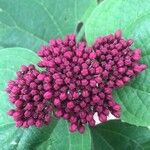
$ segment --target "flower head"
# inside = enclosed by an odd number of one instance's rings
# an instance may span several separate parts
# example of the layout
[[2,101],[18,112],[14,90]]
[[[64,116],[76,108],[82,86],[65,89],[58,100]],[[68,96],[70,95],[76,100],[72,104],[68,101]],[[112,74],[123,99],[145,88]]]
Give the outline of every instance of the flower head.
[[50,114],[52,110],[56,117],[65,119],[70,123],[69,130],[73,132],[78,130],[82,134],[85,129],[85,124],[89,124],[91,126],[95,126],[94,114],[97,113],[100,121],[103,122],[107,121],[109,113],[113,114],[116,118],[120,117],[121,106],[115,102],[112,95],[112,91],[116,88],[122,87],[132,79],[136,75],[146,69],[146,65],[138,63],[141,57],[141,50],[139,49],[132,50],[130,46],[134,42],[130,39],[126,40],[122,38],[121,32],[119,29],[114,35],[112,34],[102,37],[98,37],[91,47],[87,46],[86,42],[81,42],[77,43],[75,39],[75,35],[71,34],[62,39],[51,39],[48,45],[42,47],[38,52],[38,54],[42,59],[38,64],[38,66],[45,69],[45,71],[41,73],[37,71],[33,65],[27,66],[23,66],[17,74],[17,79],[9,82],[7,92],[9,93],[10,101],[16,105],[16,109],[10,110],[9,113],[15,119],[17,127],[22,126],[27,127],[30,125],[36,125],[38,128],[44,124],[48,124],[50,120]]
[[30,66],[22,66],[20,71],[17,72],[17,77],[15,80],[9,81],[7,89],[6,89],[9,94],[9,98],[10,102],[14,104],[15,108],[9,111],[8,114],[14,118],[17,127],[22,127],[26,128],[30,126],[35,125],[36,127],[40,127],[45,124],[49,123],[51,119],[50,113],[52,108],[50,101],[50,100],[52,96],[51,84],[51,80],[49,76],[44,72],[41,73],[38,71],[36,69],[33,65],[28,65]]

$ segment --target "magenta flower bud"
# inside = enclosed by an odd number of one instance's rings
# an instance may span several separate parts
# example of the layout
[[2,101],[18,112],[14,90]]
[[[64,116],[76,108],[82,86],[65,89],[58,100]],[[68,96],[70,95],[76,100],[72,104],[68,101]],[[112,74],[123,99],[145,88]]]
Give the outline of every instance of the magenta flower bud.
[[63,116],[63,112],[61,110],[57,110],[55,113],[55,116],[59,118],[62,116]]
[[67,108],[71,109],[74,108],[74,103],[71,101],[67,103]]
[[60,100],[62,100],[62,101],[66,99],[67,97],[66,93],[61,93],[60,96]]
[[44,104],[43,103],[39,103],[37,106],[37,111],[40,112],[44,109]]
[[80,126],[78,129],[78,130],[81,134],[84,133],[85,129],[85,127],[84,126]]
[[81,102],[80,104],[81,108],[87,107],[86,106],[86,102],[82,101]]
[[61,103],[59,99],[57,98],[55,98],[54,101],[54,105],[58,107],[61,106]]
[[82,112],[79,113],[79,115],[81,119],[85,119],[86,115],[86,113],[82,111]]
[[81,72],[82,75],[84,76],[88,75],[88,69],[83,69]]
[[19,118],[23,115],[19,112],[15,111],[13,114],[13,117],[15,118]]
[[107,94],[111,94],[112,92],[112,88],[104,88],[105,93]]
[[127,42],[128,46],[131,46],[133,44],[133,40],[132,39],[128,39]]
[[23,125],[21,125],[25,128],[28,128],[29,126],[27,121],[23,122]]
[[115,37],[118,41],[119,39],[120,41],[122,34],[121,30],[117,30],[115,33]]
[[133,70],[137,73],[139,73],[146,69],[148,67],[146,65],[142,64],[140,65],[138,65],[134,66]]
[[121,80],[117,80],[116,83],[117,86],[120,87],[124,86],[124,82]]
[[67,113],[66,112],[63,116],[64,119],[68,120],[70,117],[71,116]]
[[76,113],[80,112],[81,108],[81,107],[77,105],[78,106],[75,106],[74,110]]
[[81,82],[83,86],[89,85],[88,84],[88,80],[84,79],[81,81]]
[[41,120],[37,120],[35,123],[35,126],[38,128],[42,127],[43,123]]
[[79,73],[80,69],[80,67],[79,66],[75,66],[73,70],[75,73]]
[[50,100],[48,99],[52,98],[52,93],[48,91],[45,93],[44,92],[44,97],[46,100]]
[[90,60],[91,59],[95,59],[96,58],[96,54],[93,52],[92,51],[89,55]]
[[71,124],[69,128],[70,133],[71,132],[75,132],[77,129],[77,125],[75,124]]
[[101,68],[100,66],[96,68],[96,74],[98,74],[102,73],[103,70],[102,67]]
[[39,74],[37,77],[38,80],[43,81],[45,77],[45,75],[43,74]]
[[55,39],[51,39],[49,42],[50,45],[52,46],[56,46],[56,40]]
[[35,95],[33,98],[34,101],[39,101],[40,100],[40,96],[39,95]]
[[25,110],[32,110],[33,109],[33,105],[31,103],[27,103],[26,107],[25,105]]
[[117,118],[121,117],[120,116],[120,112],[116,111],[111,113]]
[[83,53],[81,52],[83,51],[78,51],[80,50],[76,51],[76,56],[81,57]]
[[137,61],[141,59],[141,50],[139,49],[135,49],[132,57],[133,60]]
[[36,89],[37,85],[35,82],[31,82],[30,84],[30,88],[35,89]]
[[113,107],[113,110],[118,111],[122,110],[121,109],[121,108],[119,104],[115,104]]
[[91,127],[95,126],[95,122],[96,123],[94,119],[92,120],[91,121],[90,119],[89,124]]
[[16,127],[21,127],[23,125],[23,121],[17,121],[16,123]]
[[21,107],[23,106],[23,102],[19,100],[16,100],[15,103],[16,107],[20,108]]
[[25,111],[24,115],[27,119],[28,118],[31,116],[31,112],[27,110],[28,111]]
[[73,95],[74,100],[75,99],[79,98],[79,93],[78,92],[74,92]]
[[93,115],[92,114],[88,114],[86,117],[86,119],[89,123],[92,119],[93,121]]
[[27,66],[23,65],[21,67],[21,71],[23,72],[27,72],[29,70]]
[[101,99],[97,96],[94,96],[92,99],[94,103],[98,103],[100,100]]
[[69,120],[71,124],[72,124],[77,122],[77,117],[71,116]]
[[99,119],[102,123],[107,121],[107,116],[102,113],[100,113],[99,118]]
[[48,123],[51,121],[51,116],[48,114],[46,114],[44,118],[44,121]]
[[29,118],[28,123],[29,126],[31,126],[35,124],[35,122],[33,118]]
[[15,111],[15,110],[12,109],[7,112],[7,113],[9,116],[13,116],[13,115]]
[[83,90],[82,93],[83,98],[84,97],[88,97],[89,96],[89,92],[87,90]]
[[91,87],[95,87],[97,83],[96,82],[95,80],[90,80],[90,85]]
[[113,88],[115,83],[114,82],[110,80],[110,81],[107,82],[107,84],[109,88]]
[[130,78],[126,76],[124,78],[123,76],[123,81],[126,83],[130,81]]
[[101,106],[97,106],[96,109],[97,112],[100,113],[103,111],[103,107]]
[[108,103],[109,106],[111,107],[115,105],[115,102],[113,100],[109,100]]
[[125,73],[126,69],[122,67],[121,66],[118,70],[118,72],[122,74]]
[[133,70],[130,70],[130,69],[125,73],[129,76],[133,76],[134,74]]
[[14,86],[11,90],[12,93],[14,94],[18,94],[19,92],[19,88],[16,86]]

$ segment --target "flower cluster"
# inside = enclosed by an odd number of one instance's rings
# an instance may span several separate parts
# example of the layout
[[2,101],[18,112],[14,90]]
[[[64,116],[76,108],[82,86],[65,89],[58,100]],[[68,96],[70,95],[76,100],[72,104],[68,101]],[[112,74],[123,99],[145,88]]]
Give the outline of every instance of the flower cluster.
[[49,123],[51,119],[50,112],[52,111],[52,107],[50,101],[48,100],[52,97],[51,86],[51,82],[50,78],[45,72],[41,73],[35,69],[34,65],[30,65],[28,66],[22,66],[20,71],[17,72],[17,76],[16,80],[9,81],[7,89],[6,89],[9,94],[9,98],[10,100],[16,107],[15,109],[11,109],[8,113],[8,115],[12,116],[16,122],[16,126],[19,127],[23,126],[24,128],[28,128],[29,126],[34,125],[37,127],[41,127],[44,124],[49,124]]
[[[133,44],[132,40],[126,40],[121,37],[121,32],[119,29],[115,34],[102,37],[98,37],[91,47],[87,46],[86,42],[81,42],[77,43],[73,34],[67,36],[63,39],[51,39],[48,45],[42,47],[38,52],[38,54],[42,59],[38,64],[38,66],[44,68],[45,72],[40,73],[31,65],[27,67],[24,66],[18,75],[16,80],[9,82],[7,91],[9,92],[11,102],[17,106],[16,110],[12,110],[8,113],[13,116],[18,126],[22,126],[26,127],[35,124],[38,128],[43,124],[47,124],[50,120],[49,112],[53,111],[56,117],[62,117],[70,122],[69,130],[73,132],[78,130],[82,134],[85,129],[85,124],[89,124],[91,126],[95,126],[94,114],[97,113],[100,121],[105,122],[110,112],[116,117],[120,117],[120,105],[115,102],[112,95],[112,90],[123,86],[128,82],[136,75],[145,69],[146,69],[146,65],[138,63],[141,57],[141,53],[140,49],[135,49],[134,51],[129,47]],[[32,107],[29,111],[26,107],[31,104]],[[33,91],[37,91],[35,95],[32,95]],[[24,99],[24,95],[28,97],[28,100]],[[27,123],[32,119],[34,123]],[[22,93],[22,91],[27,91],[26,93]]]
[[141,58],[141,50],[139,49],[135,49],[133,50],[129,47],[132,45],[133,41],[130,39],[126,40],[121,37],[121,32],[119,29],[114,35],[110,34],[110,35],[104,37],[100,37],[96,39],[95,43],[93,45],[93,50],[95,51],[96,55],[96,59],[100,64],[100,65],[103,69],[102,76],[106,81],[108,86],[111,87],[115,88],[124,86],[127,82],[128,82],[135,76],[139,73],[146,69],[147,66],[144,64],[139,64],[138,62]]

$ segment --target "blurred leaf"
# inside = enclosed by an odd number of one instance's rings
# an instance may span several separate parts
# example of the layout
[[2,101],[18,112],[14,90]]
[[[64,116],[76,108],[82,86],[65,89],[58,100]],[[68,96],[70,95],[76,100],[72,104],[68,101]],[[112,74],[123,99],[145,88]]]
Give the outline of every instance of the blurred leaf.
[[97,127],[91,128],[92,142],[93,146],[93,150],[134,150],[149,150],[150,146],[150,131],[148,128],[142,127],[137,127],[132,125],[126,124],[128,123],[123,123],[119,120],[112,120],[102,124],[95,126]]
[[88,127],[86,127],[86,130],[84,134],[76,133],[71,133],[68,129],[68,123],[66,121],[62,120],[60,120],[57,125],[53,131],[53,132],[47,140],[37,147],[37,150],[91,150],[91,136],[90,131]]
[[45,44],[52,38],[58,37],[62,37],[67,34],[74,32],[75,34],[77,25],[80,22],[85,22],[96,5],[96,0],[67,0],[62,2],[61,0],[32,0],[28,1],[24,0],[0,0],[0,46],[5,47],[16,47],[16,46],[28,48],[34,50],[40,49],[40,45]]

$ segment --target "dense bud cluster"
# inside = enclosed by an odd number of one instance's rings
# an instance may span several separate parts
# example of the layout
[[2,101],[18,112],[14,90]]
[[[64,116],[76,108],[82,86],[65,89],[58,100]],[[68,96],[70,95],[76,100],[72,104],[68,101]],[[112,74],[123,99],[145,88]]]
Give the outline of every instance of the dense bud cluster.
[[[56,117],[60,118],[62,117],[70,122],[69,130],[73,132],[78,130],[82,134],[85,129],[85,124],[89,124],[91,126],[95,126],[94,114],[97,113],[100,121],[103,122],[107,121],[107,118],[110,112],[116,117],[120,117],[120,105],[116,103],[112,96],[112,92],[114,88],[122,87],[136,75],[145,69],[146,69],[146,65],[137,63],[141,57],[141,53],[140,49],[135,49],[134,51],[129,47],[133,44],[132,40],[126,40],[121,37],[121,32],[119,29],[115,34],[97,38],[93,45],[89,48],[85,42],[76,43],[75,36],[72,34],[67,36],[63,39],[52,39],[47,46],[43,46],[38,52],[38,54],[42,59],[38,64],[38,66],[44,68],[46,72],[40,73],[33,67],[25,67],[26,69],[19,72],[17,79],[14,81],[10,81],[7,91],[10,95],[10,101],[16,105],[16,110],[12,110],[8,113],[12,115],[17,122],[17,126],[27,127],[29,118],[34,120],[34,124],[38,127],[45,123],[47,124],[50,120],[49,111],[53,110]],[[29,117],[26,117],[26,106],[31,103],[33,107],[29,110],[30,114]],[[28,96],[29,100],[24,100],[24,95]],[[34,90],[38,91],[35,95],[31,95]],[[23,89],[27,90],[27,93],[22,93]],[[15,117],[14,113],[18,113],[18,117]],[[37,108],[42,106],[42,111]],[[30,76],[30,78],[26,80],[26,76]],[[45,119],[48,115],[49,119]],[[37,118],[33,117],[37,115]]]
[[132,50],[130,47],[132,45],[133,41],[130,39],[126,40],[121,37],[121,31],[119,30],[113,35],[111,34],[107,36],[97,38],[94,44],[93,45],[93,50],[95,51],[96,55],[96,59],[100,64],[100,65],[103,69],[102,77],[105,79],[108,86],[111,87],[115,88],[116,87],[121,87],[128,82],[136,75],[142,71],[146,69],[147,66],[144,64],[139,64],[138,61],[140,60],[141,56],[141,51],[139,48],[137,49]]
[[8,115],[12,116],[16,122],[16,126],[19,127],[23,126],[21,127],[27,128],[30,126],[35,125],[36,127],[40,127],[44,124],[48,124],[49,123],[51,119],[50,112],[52,111],[52,107],[49,100],[52,96],[51,88],[50,83],[51,81],[49,77],[45,72],[41,73],[35,69],[36,68],[32,65],[28,65],[30,66],[22,66],[20,71],[17,72],[17,76],[16,80],[13,80],[9,81],[7,89],[6,89],[9,94],[9,98],[12,104],[13,103],[16,107],[16,108],[9,111]]
[[140,59],[141,53],[139,49],[133,51],[129,48],[132,44],[132,40],[125,40],[121,38],[121,32],[119,29],[114,35],[110,35],[103,37],[97,38],[95,42],[92,47],[87,47],[86,42],[82,42],[76,43],[74,35],[69,35],[64,38],[64,40],[58,39],[49,41],[49,45],[43,47],[38,53],[39,56],[43,58],[38,65],[45,68],[51,75],[52,73],[53,82],[52,86],[55,94],[53,99],[53,103],[56,111],[55,114],[58,117],[62,117],[70,122],[70,131],[74,131],[79,130],[79,132],[84,132],[84,124],[88,123],[89,125],[94,126],[95,122],[93,116],[97,111],[100,122],[105,122],[110,112],[116,117],[120,117],[120,106],[114,100],[112,96],[112,90],[117,87],[122,87],[126,83],[134,76],[145,69],[147,65],[141,65],[136,62]]

